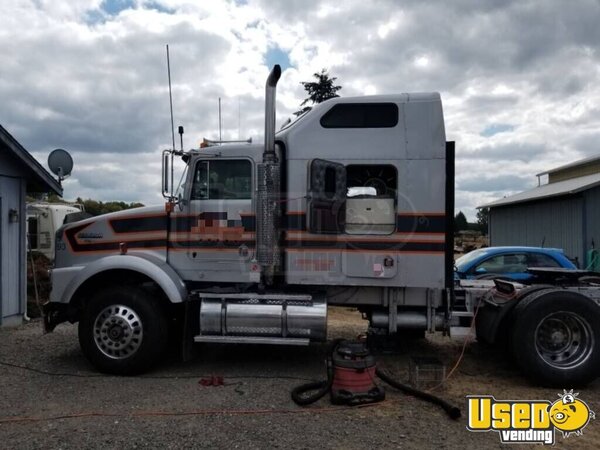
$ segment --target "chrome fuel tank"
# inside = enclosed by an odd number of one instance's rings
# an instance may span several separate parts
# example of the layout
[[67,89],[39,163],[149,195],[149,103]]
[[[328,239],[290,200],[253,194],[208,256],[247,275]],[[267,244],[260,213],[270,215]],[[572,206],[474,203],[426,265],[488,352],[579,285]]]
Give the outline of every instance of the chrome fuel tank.
[[[200,320],[200,337],[196,341],[208,340],[215,341],[217,336],[223,337],[225,341],[234,342],[229,337],[263,337],[283,339],[289,339],[300,338],[313,341],[326,341],[327,311],[327,305],[325,299],[316,299],[308,295],[266,294],[215,294],[201,293]],[[244,342],[244,339],[235,339],[235,342]],[[255,338],[247,342],[257,342]],[[200,339],[204,336],[212,338],[206,339]]]

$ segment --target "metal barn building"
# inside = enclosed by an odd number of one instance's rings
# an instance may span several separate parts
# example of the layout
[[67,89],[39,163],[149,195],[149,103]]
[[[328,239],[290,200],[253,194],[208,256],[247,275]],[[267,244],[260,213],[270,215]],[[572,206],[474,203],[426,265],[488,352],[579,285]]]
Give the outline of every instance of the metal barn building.
[[490,246],[516,245],[539,246],[562,248],[567,256],[578,261],[579,268],[586,268],[586,252],[594,245],[600,249],[600,155],[582,160],[538,174],[538,181],[547,176],[548,182],[530,190],[481,206],[490,208],[489,224]]
[[27,281],[26,242],[26,194],[36,192],[54,192],[62,196],[62,189],[58,182],[0,125],[0,325],[20,324],[26,311],[26,302],[27,298],[26,285]]

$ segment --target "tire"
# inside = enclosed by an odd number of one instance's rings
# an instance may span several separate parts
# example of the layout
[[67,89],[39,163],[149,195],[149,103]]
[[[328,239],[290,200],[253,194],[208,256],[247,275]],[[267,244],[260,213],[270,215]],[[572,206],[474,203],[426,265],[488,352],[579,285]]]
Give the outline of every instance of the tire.
[[522,300],[515,308],[512,316],[514,320],[511,333],[510,348],[515,361],[520,368],[534,383],[554,387],[570,388],[587,384],[600,376],[600,307],[591,300],[581,294],[564,290],[543,290],[534,293]]
[[151,297],[146,291],[134,286],[117,286],[104,289],[94,295],[87,305],[80,321],[78,330],[80,346],[84,354],[94,367],[105,373],[120,375],[132,375],[146,371],[159,361],[167,345],[168,327],[166,317],[157,300]]

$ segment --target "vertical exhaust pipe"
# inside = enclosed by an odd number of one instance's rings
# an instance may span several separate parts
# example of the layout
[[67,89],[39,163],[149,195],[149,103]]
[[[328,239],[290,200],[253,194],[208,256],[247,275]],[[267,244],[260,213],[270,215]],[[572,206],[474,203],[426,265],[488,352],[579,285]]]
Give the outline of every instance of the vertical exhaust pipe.
[[262,282],[267,285],[272,285],[276,271],[281,259],[279,247],[280,225],[280,168],[275,149],[276,101],[276,86],[281,74],[281,69],[280,65],[275,65],[267,79],[265,90],[265,140],[262,164],[258,164],[257,209],[256,218],[257,260],[261,268]]
[[263,155],[263,163],[272,162],[276,162],[275,145],[276,110],[276,87],[281,74],[281,69],[280,65],[275,65],[267,78],[265,89],[265,147]]

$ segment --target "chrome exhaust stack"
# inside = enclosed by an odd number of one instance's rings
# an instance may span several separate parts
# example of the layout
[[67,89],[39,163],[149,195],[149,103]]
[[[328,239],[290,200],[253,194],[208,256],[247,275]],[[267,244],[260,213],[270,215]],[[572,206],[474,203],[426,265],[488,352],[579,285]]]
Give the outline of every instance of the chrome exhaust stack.
[[265,90],[265,150],[263,154],[263,163],[272,162],[277,162],[275,151],[275,138],[276,116],[276,86],[281,75],[281,69],[280,65],[275,65],[269,75],[267,79]]
[[276,86],[281,74],[281,69],[280,65],[275,65],[267,79],[265,97],[265,145],[262,163],[258,165],[257,207],[256,216],[257,262],[261,266],[262,282],[267,285],[273,284],[273,279],[281,259],[279,246],[280,226],[280,167],[275,150],[276,100]]

